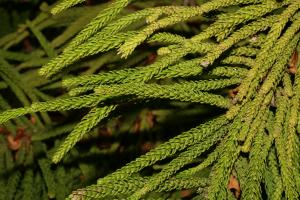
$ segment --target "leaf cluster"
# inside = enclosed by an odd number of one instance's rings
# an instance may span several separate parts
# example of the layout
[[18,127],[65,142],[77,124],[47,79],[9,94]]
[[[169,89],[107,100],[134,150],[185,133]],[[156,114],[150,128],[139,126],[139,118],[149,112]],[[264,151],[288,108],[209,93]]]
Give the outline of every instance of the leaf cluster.
[[[43,151],[46,157],[31,162],[39,166],[39,172],[25,169],[23,177],[24,186],[19,186],[20,172],[16,172],[11,188],[27,188],[40,173],[48,198],[59,198],[63,175],[69,169],[68,162],[78,157],[82,159],[94,153],[107,155],[121,148],[119,141],[105,150],[91,145],[87,150],[73,147],[85,139],[97,137],[97,127],[118,121],[118,114],[129,117],[138,110],[150,109],[158,119],[170,113],[182,112],[181,117],[193,116],[193,112],[205,112],[205,119],[197,118],[193,126],[163,142],[155,144],[142,155],[90,185],[73,191],[67,199],[179,199],[178,194],[184,190],[188,190],[190,199],[300,199],[299,137],[300,73],[297,69],[300,33],[300,2],[296,0],[217,0],[173,2],[165,1],[161,5],[145,1],[117,0],[88,7],[76,7],[83,0],[62,0],[52,7],[42,6],[42,12],[35,20],[29,21],[17,31],[0,39],[0,64],[1,88],[14,94],[20,109],[9,104],[9,96],[1,96],[0,106],[3,111],[0,115],[0,122],[9,133],[6,138],[24,124],[31,132],[31,140],[50,148]],[[14,52],[10,49],[32,34],[40,47],[28,53]],[[133,127],[135,134],[144,128],[155,129],[152,118],[147,110]],[[79,163],[80,170],[87,176],[96,172],[95,164]],[[55,38],[47,37],[45,30],[63,27],[64,31]],[[239,188],[229,188],[233,176],[237,180]],[[55,122],[55,111],[68,123]],[[58,177],[50,175],[53,171],[47,158],[51,159]],[[110,131],[105,132],[118,138],[121,131]],[[44,141],[55,141],[53,149]],[[132,123],[128,124],[124,132],[130,132]],[[28,118],[29,114],[35,120],[34,125]],[[78,112],[81,120],[71,115]],[[15,145],[16,134],[13,141],[7,144]],[[10,195],[19,194],[16,189]],[[60,137],[67,132],[65,139]],[[78,188],[75,183],[71,189]]]

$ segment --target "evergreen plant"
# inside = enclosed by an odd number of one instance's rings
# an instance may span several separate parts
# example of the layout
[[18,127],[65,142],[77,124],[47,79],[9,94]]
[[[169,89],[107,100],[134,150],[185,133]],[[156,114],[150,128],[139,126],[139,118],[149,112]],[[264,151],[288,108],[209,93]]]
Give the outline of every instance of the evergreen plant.
[[195,199],[221,200],[226,199],[253,200],[257,199],[300,200],[300,111],[300,72],[297,68],[300,36],[300,0],[172,0],[152,1],[114,0],[85,5],[86,0],[62,0],[51,6],[42,3],[40,14],[32,20],[28,20],[15,31],[0,38],[0,125],[0,199],[13,200],[67,199],[71,200],[106,199]]

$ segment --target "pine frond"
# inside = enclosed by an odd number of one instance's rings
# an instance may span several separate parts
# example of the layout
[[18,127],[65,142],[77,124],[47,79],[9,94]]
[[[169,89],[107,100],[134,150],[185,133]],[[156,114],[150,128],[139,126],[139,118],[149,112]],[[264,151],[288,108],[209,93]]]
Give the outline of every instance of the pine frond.
[[82,121],[75,126],[74,129],[68,136],[55,153],[52,158],[53,163],[58,163],[73,146],[87,133],[93,128],[102,120],[108,116],[110,112],[112,112],[115,108],[115,106],[106,106],[108,107],[96,108],[92,108],[90,112],[82,119]]
[[300,36],[300,4],[298,0],[255,0],[143,1],[119,0],[100,2],[88,2],[86,7],[83,0],[62,0],[51,6],[41,3],[40,14],[0,39],[0,199],[67,199],[71,200],[102,199],[208,199],[212,200],[227,199],[300,199],[300,138],[300,119],[299,115],[300,97],[300,75],[298,55]]
[[53,8],[52,7],[51,13],[53,14],[57,14],[68,8],[69,8],[77,4],[84,2],[84,0],[61,0],[61,2]]

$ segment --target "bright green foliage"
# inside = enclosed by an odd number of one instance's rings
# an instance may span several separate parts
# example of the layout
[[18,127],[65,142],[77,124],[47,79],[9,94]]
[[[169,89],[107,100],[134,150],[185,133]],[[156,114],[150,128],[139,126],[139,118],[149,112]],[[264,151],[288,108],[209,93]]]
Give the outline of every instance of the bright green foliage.
[[111,111],[115,109],[115,106],[107,106],[109,107],[97,108],[93,108],[82,120],[78,125],[74,127],[74,131],[70,133],[63,143],[54,155],[52,160],[55,163],[59,162],[68,151],[87,133],[93,128],[102,120],[109,115]]
[[51,12],[52,14],[56,14],[68,8],[80,3],[84,2],[84,0],[64,0],[60,2],[59,3],[59,4],[55,6],[56,7],[52,9]]
[[[300,114],[300,74],[298,58],[300,34],[300,0],[178,0],[148,1],[115,0],[86,7],[83,0],[61,0],[51,7],[43,3],[40,15],[23,25],[15,32],[0,38],[0,121],[2,125],[0,139],[0,199],[67,199],[71,200],[104,199],[183,199],[207,199],[211,200],[228,199],[300,199],[300,193]],[[22,53],[18,45],[28,36],[35,40],[35,48]]]

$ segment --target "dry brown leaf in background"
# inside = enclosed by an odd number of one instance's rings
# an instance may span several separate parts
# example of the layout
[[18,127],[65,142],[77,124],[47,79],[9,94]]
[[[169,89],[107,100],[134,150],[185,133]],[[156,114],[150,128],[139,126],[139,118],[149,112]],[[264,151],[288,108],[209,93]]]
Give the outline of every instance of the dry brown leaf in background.
[[183,5],[186,6],[196,6],[197,4],[198,3],[194,0],[184,0]]
[[33,116],[31,116],[30,119],[30,121],[33,125],[36,124],[36,118]]
[[138,134],[140,132],[141,128],[141,124],[142,120],[140,116],[138,116],[134,123],[133,129],[133,133]]
[[86,5],[89,6],[93,5],[94,3],[94,1],[92,0],[86,0]]
[[30,145],[31,141],[31,135],[27,134],[26,133],[24,128],[19,128],[18,127],[15,138],[11,133],[8,133],[6,137],[9,149],[15,151],[19,150],[22,144],[26,145],[26,146]]
[[150,150],[154,148],[154,144],[151,142],[145,142],[147,143],[143,143],[140,148],[141,148],[141,153],[145,154],[146,153],[150,151]]
[[291,74],[296,74],[297,70],[298,58],[298,54],[297,50],[295,50],[292,55],[291,59],[289,63],[288,69]]
[[7,135],[7,140],[9,149],[14,150],[14,151],[19,149],[21,146],[21,141],[16,139],[10,134],[11,135]]
[[189,197],[192,193],[191,190],[182,190],[180,193],[181,198],[185,198]]
[[147,65],[149,65],[155,62],[157,57],[157,54],[153,53],[152,53],[147,57],[146,64]]
[[237,88],[236,88],[229,90],[229,97],[234,98],[237,94],[239,90],[238,86]]
[[156,116],[152,113],[154,112],[150,111],[148,113],[147,111],[147,116],[146,117],[147,123],[149,127],[149,128],[153,128],[155,124],[156,118]]
[[228,185],[228,189],[233,192],[234,196],[238,199],[239,199],[241,194],[241,190],[240,185],[238,180],[235,176],[231,175],[229,181]]

